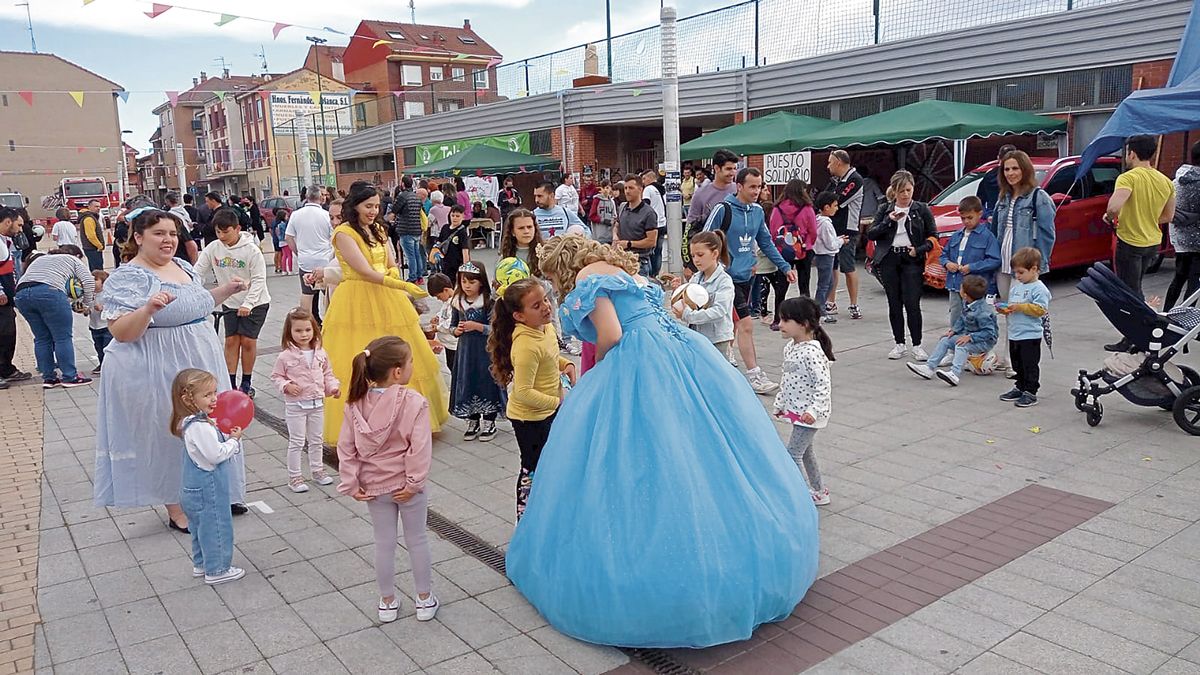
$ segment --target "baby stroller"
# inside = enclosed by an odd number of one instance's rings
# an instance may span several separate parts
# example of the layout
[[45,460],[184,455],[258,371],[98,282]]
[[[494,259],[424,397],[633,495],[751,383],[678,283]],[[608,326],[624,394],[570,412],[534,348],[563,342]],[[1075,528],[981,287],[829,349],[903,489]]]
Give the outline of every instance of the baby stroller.
[[1076,408],[1087,415],[1088,425],[1096,427],[1104,414],[1099,396],[1117,391],[1134,405],[1157,406],[1172,412],[1176,423],[1189,434],[1200,435],[1200,374],[1188,366],[1170,363],[1200,332],[1200,290],[1167,312],[1159,313],[1149,306],[1105,265],[1095,264],[1076,287],[1094,300],[1110,322],[1136,349],[1137,356],[1117,355],[1106,361],[1106,367],[1093,373],[1080,369],[1077,387],[1071,390]]

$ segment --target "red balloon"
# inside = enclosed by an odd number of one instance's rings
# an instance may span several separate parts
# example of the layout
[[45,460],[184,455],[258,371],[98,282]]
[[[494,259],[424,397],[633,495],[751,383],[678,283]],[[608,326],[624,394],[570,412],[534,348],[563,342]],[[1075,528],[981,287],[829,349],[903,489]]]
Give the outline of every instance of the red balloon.
[[230,433],[233,427],[247,428],[254,416],[255,407],[251,398],[243,392],[236,390],[228,390],[218,394],[213,418],[218,428],[225,433]]

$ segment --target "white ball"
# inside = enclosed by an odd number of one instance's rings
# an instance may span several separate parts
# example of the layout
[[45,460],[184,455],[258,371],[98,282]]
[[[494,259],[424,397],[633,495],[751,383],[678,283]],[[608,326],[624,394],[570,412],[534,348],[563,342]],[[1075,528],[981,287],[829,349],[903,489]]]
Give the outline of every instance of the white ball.
[[975,375],[990,375],[994,373],[997,367],[998,359],[994,353],[990,352],[984,354],[969,356],[967,366]]
[[44,236],[46,232],[45,227],[39,224],[35,224],[32,229],[35,235],[36,236],[40,237]]
[[706,288],[699,284],[695,283],[687,283],[681,285],[672,293],[671,302],[673,308],[680,311],[688,309],[699,309],[705,307],[709,302],[709,294]]

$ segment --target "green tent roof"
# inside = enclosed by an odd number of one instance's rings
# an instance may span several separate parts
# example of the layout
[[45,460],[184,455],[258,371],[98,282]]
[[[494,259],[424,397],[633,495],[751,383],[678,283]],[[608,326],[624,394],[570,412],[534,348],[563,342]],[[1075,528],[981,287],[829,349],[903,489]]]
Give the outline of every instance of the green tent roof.
[[442,176],[479,173],[490,174],[513,172],[530,172],[558,168],[561,160],[551,157],[526,154],[484,145],[473,145],[453,155],[429,164],[406,168],[406,173],[424,176]]
[[810,134],[799,140],[797,150],[885,144],[917,143],[932,139],[958,140],[996,135],[1066,132],[1067,124],[1064,120],[993,106],[935,100],[926,100],[841,124],[835,127]]
[[837,125],[834,121],[781,111],[743,123],[721,129],[680,145],[681,158],[685,160],[709,158],[719,149],[728,149],[744,155],[794,151],[804,149],[795,145],[794,140]]

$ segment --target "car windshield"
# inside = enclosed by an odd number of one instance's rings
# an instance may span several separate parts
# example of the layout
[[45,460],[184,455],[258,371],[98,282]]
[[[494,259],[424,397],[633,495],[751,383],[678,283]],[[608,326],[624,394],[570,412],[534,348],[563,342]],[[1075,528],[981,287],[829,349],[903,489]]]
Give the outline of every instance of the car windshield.
[[70,198],[89,197],[96,197],[106,195],[105,191],[106,187],[104,181],[82,181],[78,182],[67,182],[63,183],[63,187],[65,196]]
[[24,207],[24,201],[20,194],[5,194],[0,196],[0,206],[14,208],[20,208]]
[[[929,205],[938,206],[944,205],[955,206],[966,196],[978,196],[979,184],[987,173],[986,171],[973,171],[965,175],[946,188],[931,201]],[[1039,186],[1045,177],[1046,171],[1038,168],[1035,172],[1036,181]]]

